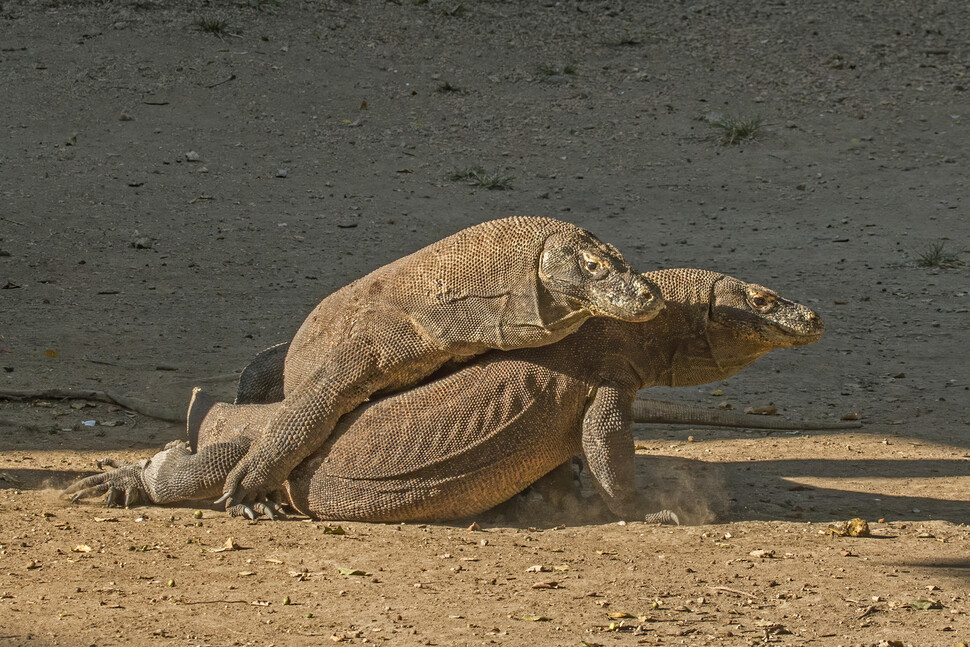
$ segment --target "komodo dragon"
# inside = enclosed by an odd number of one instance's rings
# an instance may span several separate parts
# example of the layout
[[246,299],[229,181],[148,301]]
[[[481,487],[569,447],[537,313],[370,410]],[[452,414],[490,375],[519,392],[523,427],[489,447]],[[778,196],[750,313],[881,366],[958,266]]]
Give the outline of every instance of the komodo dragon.
[[[729,377],[774,348],[797,346],[817,341],[825,326],[813,311],[762,287],[703,270],[681,269],[651,272],[644,276],[659,285],[667,307],[654,320],[640,324],[592,318],[575,334],[555,344],[534,349],[489,353],[445,376],[363,406],[342,419],[325,445],[291,472],[286,488],[292,505],[301,512],[318,518],[388,522],[451,519],[469,516],[498,505],[582,451],[598,489],[611,511],[622,518],[664,520],[669,515],[648,515],[635,494],[631,409],[637,389],[655,385],[693,385]],[[120,468],[78,481],[65,492],[77,499],[108,493],[108,505],[141,500],[162,503],[209,497],[221,487],[221,480],[280,405],[216,405],[196,391],[189,413],[190,445],[178,441],[149,460],[125,466],[106,459],[105,464]]]
[[573,332],[589,317],[598,315],[641,323],[653,317],[664,307],[655,286],[631,270],[618,251],[576,226],[548,218],[514,217],[475,225],[376,270],[328,296],[310,314],[291,341],[285,361],[283,402],[263,421],[265,427],[226,478],[222,498],[228,510],[239,512],[279,487],[293,468],[324,443],[339,418],[375,394],[396,391],[417,383],[449,361],[468,358],[492,349],[507,350],[552,344]]

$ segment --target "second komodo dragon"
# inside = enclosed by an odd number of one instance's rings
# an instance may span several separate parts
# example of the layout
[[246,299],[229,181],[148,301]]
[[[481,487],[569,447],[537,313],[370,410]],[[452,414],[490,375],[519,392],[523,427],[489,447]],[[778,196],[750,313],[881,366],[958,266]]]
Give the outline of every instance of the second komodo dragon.
[[[642,324],[604,319],[591,319],[575,334],[554,345],[511,352],[492,352],[441,378],[362,406],[341,420],[327,444],[292,471],[285,487],[294,508],[317,518],[387,522],[455,519],[475,514],[498,505],[582,451],[598,490],[612,512],[625,519],[663,518],[648,513],[635,491],[631,410],[637,389],[658,385],[692,385],[727,378],[773,349],[808,344],[818,339],[825,326],[811,309],[784,299],[766,288],[704,270],[678,269],[650,272],[644,276],[659,285],[667,308],[653,320]],[[281,405],[217,405],[197,391],[188,415],[191,446],[176,442],[151,459],[83,479],[66,490],[76,499],[108,493],[107,504],[140,501],[163,503],[205,498],[218,491],[225,475]]]
[[328,296],[307,317],[290,344],[285,363],[283,401],[263,421],[264,428],[226,478],[222,499],[229,511],[251,513],[248,504],[263,504],[267,494],[279,488],[292,469],[324,443],[339,418],[377,393],[404,389],[422,380],[449,361],[468,358],[493,349],[506,350],[541,346],[560,340],[576,330],[589,317],[599,315],[639,323],[653,317],[664,307],[655,286],[631,270],[618,251],[577,226],[547,218],[513,217],[475,225],[376,270]]

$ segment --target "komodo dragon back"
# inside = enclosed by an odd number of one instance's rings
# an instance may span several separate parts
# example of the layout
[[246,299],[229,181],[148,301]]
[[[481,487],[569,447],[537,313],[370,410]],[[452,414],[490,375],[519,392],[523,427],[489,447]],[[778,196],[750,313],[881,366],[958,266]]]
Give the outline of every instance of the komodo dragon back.
[[464,230],[379,269],[328,296],[311,312],[290,343],[284,366],[284,399],[244,457],[227,477],[223,498],[228,509],[261,499],[280,485],[292,469],[326,440],[339,418],[376,393],[393,392],[420,382],[448,361],[470,357],[494,349],[504,350],[540,346],[556,342],[576,330],[588,317],[599,315],[630,321],[648,321],[663,308],[656,286],[631,270],[618,251],[576,226],[548,218],[515,217],[481,224]]

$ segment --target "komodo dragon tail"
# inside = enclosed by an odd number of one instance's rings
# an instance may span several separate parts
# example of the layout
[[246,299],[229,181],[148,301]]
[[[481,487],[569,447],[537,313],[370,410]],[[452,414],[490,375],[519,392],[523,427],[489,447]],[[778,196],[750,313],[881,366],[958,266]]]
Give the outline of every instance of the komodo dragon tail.
[[637,398],[633,404],[633,418],[635,422],[734,427],[754,429],[789,430],[821,430],[858,428],[862,426],[860,422],[854,421],[815,422],[811,421],[792,421],[745,414],[734,411],[713,409],[689,404],[676,403],[659,400]]

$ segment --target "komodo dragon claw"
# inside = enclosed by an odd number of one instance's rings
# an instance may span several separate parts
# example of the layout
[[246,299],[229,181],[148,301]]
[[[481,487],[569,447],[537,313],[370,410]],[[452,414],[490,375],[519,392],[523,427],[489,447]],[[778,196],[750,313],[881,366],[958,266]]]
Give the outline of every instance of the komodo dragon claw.
[[243,516],[250,520],[255,520],[260,517],[264,516],[271,521],[286,519],[286,514],[283,509],[281,504],[268,498],[267,500],[254,502],[250,505],[244,504],[239,504],[228,506],[226,510],[230,516]]

